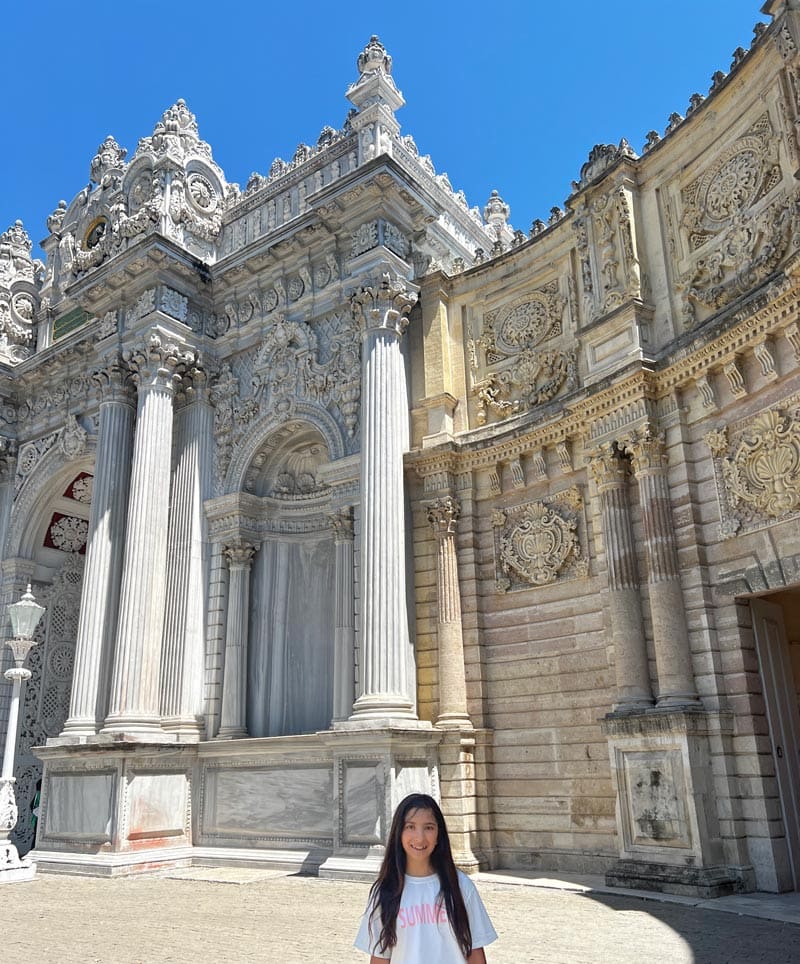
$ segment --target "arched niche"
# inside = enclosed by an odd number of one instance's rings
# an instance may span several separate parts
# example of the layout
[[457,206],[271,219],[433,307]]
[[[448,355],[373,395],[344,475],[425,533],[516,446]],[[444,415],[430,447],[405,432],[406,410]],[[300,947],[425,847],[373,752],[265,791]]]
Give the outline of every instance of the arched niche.
[[252,737],[308,733],[329,728],[333,710],[333,678],[335,623],[335,545],[328,519],[331,509],[329,488],[320,480],[320,471],[330,460],[329,444],[317,425],[295,419],[273,430],[255,451],[242,479],[244,490],[259,498],[263,516],[258,522],[263,538],[252,565],[249,626],[247,707],[247,729]]

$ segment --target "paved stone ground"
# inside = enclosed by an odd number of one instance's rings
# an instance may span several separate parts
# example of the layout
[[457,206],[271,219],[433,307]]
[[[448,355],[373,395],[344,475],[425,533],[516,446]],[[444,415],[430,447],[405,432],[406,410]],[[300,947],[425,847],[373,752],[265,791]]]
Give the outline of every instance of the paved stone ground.
[[[12,964],[32,960],[47,964],[206,964],[245,964],[249,962],[366,964],[366,957],[351,947],[368,889],[365,884],[286,876],[260,871],[192,869],[176,876],[108,880],[42,875],[30,883],[4,885],[0,890],[0,960]],[[489,964],[637,964],[648,961],[664,964],[786,964],[800,961],[800,926],[616,895],[590,895],[481,882],[479,888],[500,937],[487,951]]]

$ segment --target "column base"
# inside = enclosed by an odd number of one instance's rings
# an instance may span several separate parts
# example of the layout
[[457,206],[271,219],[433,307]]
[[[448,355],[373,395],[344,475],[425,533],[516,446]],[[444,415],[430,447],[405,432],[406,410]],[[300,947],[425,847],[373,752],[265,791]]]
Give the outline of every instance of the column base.
[[0,884],[25,881],[33,879],[36,873],[36,864],[28,857],[20,858],[16,847],[6,839],[0,841]]
[[164,734],[160,717],[148,717],[124,716],[108,716],[99,734],[104,735],[110,735],[127,734],[133,740],[143,737],[148,740],[160,734]]
[[702,868],[633,860],[620,860],[605,876],[606,885],[709,899],[740,893],[747,889],[744,880],[733,868],[718,866]]
[[397,694],[385,694],[359,697],[353,705],[353,711],[349,719],[353,721],[360,720],[374,719],[389,720],[393,719],[412,720],[417,720],[418,718],[412,703],[408,699]]
[[94,737],[98,731],[98,725],[96,719],[80,718],[71,718],[66,721],[60,734],[56,739],[60,740],[63,739],[70,742],[84,740],[90,737]]
[[443,713],[437,719],[435,724],[436,728],[442,729],[473,730],[473,725],[468,715],[456,713]]
[[214,739],[220,741],[245,739],[249,736],[245,729],[233,727],[227,727],[220,729]]
[[164,732],[171,734],[180,742],[187,743],[199,742],[204,739],[205,727],[196,717],[171,717],[169,718],[162,718],[161,725]]

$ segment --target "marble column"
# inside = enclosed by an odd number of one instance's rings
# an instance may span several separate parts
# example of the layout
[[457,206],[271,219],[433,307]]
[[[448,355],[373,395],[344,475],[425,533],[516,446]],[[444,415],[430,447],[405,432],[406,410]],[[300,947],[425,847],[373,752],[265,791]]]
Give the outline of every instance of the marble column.
[[107,708],[109,682],[117,624],[129,489],[135,403],[128,370],[116,359],[93,375],[101,394],[98,435],[86,555],[69,714],[61,735],[77,737],[93,736],[102,725]]
[[628,464],[614,445],[603,445],[591,459],[590,466],[598,488],[606,556],[609,599],[608,607],[614,650],[617,695],[614,712],[625,712],[647,707],[653,704],[641,604],[640,587],[628,494]]
[[173,401],[175,386],[185,365],[193,360],[191,354],[166,340],[161,334],[153,332],[147,343],[130,353],[129,359],[138,391],[138,398],[118,627],[111,685],[111,700],[103,732],[148,736],[161,733],[160,695],[161,648],[166,596],[166,565],[173,427]]
[[352,507],[340,510],[331,516],[331,524],[334,533],[335,547],[335,633],[334,637],[333,722],[345,721],[352,713],[354,698],[354,653],[355,637],[354,604],[354,536]]
[[416,299],[404,281],[384,275],[380,285],[360,289],[352,298],[353,313],[362,325],[361,471],[360,498],[361,503],[359,613],[360,647],[359,690],[351,718],[416,719],[415,703],[416,675],[408,627],[406,585],[405,519],[403,456],[409,441],[407,385],[399,340],[408,324],[407,314]]
[[461,510],[458,500],[449,495],[428,505],[427,517],[436,537],[436,560],[438,612],[437,625],[439,709],[436,725],[443,728],[471,728],[472,724],[468,715],[461,612],[461,602],[455,541],[456,524]]
[[658,683],[657,706],[666,708],[697,704],[698,700],[695,687],[684,601],[680,583],[677,551],[670,504],[665,436],[647,426],[624,442],[625,450],[630,456],[639,488],[645,549],[648,562],[648,585]]
[[182,739],[200,739],[203,728],[203,690],[207,609],[209,544],[206,517],[202,503],[212,495],[212,477],[213,411],[208,398],[205,372],[194,367],[185,376],[184,407],[178,417],[178,456],[174,475],[169,537],[167,592],[161,695],[162,724],[165,729],[179,733]]
[[225,653],[220,730],[217,735],[217,739],[235,739],[247,736],[246,715],[246,699],[250,572],[256,547],[246,543],[226,547],[224,552],[229,565],[229,582]]

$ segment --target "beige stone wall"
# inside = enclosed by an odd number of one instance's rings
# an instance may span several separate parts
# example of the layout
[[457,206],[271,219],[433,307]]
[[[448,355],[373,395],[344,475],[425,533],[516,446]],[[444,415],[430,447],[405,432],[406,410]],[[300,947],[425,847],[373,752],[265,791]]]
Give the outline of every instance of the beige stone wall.
[[[414,349],[413,491],[420,713],[433,721],[437,713],[436,601],[433,543],[422,506],[435,493],[470,494],[475,508],[460,523],[458,542],[470,714],[493,735],[488,790],[493,863],[597,871],[617,855],[613,777],[599,720],[615,706],[615,654],[610,632],[608,567],[597,487],[588,470],[589,459],[603,442],[620,446],[646,424],[663,435],[667,462],[668,512],[694,683],[702,710],[723,722],[708,731],[713,801],[727,864],[754,867],[768,885],[782,823],[748,603],[736,596],[798,583],[800,476],[767,468],[766,490],[788,488],[791,495],[747,503],[733,492],[724,464],[750,470],[742,439],[769,432],[766,420],[786,417],[795,450],[800,386],[800,288],[797,269],[800,76],[796,14],[779,17],[731,74],[641,159],[618,147],[592,152],[563,218],[521,246],[453,278],[428,278],[421,295],[423,325]],[[550,573],[508,578],[499,561],[499,541],[523,505],[573,518],[581,562],[570,556]],[[632,477],[627,487],[635,543],[650,681],[657,699],[660,687],[645,547],[647,536],[638,486]],[[448,431],[433,402],[442,391],[455,397]],[[564,507],[564,495],[574,488],[581,508]]]

